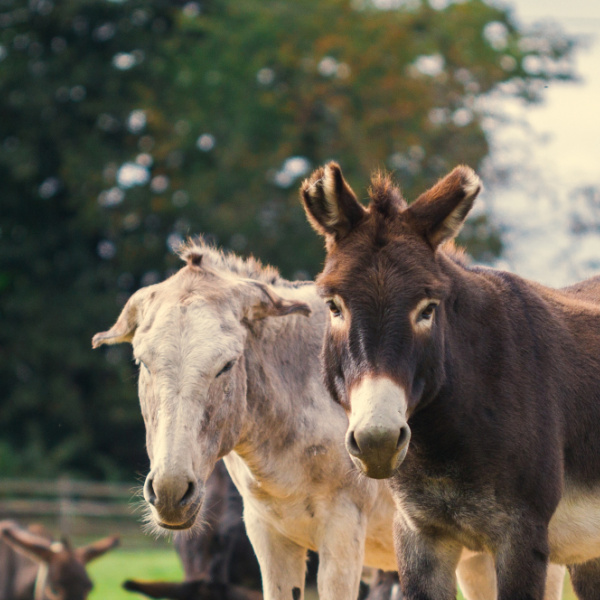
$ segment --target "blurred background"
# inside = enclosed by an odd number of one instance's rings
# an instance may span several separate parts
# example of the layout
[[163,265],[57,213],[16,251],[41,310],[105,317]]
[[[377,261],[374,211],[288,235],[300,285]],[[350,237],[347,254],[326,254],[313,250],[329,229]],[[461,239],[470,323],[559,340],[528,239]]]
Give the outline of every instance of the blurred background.
[[[277,265],[287,278],[307,279],[319,272],[324,253],[319,239],[309,228],[298,200],[298,184],[312,169],[331,159],[339,161],[349,182],[363,199],[371,170],[382,167],[394,173],[409,201],[460,162],[479,171],[487,187],[459,240],[478,261],[508,268],[551,285],[564,285],[600,269],[600,5],[584,0],[515,0],[509,3],[477,0],[208,0],[185,2],[82,0],[0,0],[0,516],[45,517],[56,527],[80,535],[104,535],[110,524],[139,537],[130,497],[148,466],[130,347],[118,346],[92,352],[91,335],[111,326],[128,297],[139,287],[162,280],[180,266],[172,249],[187,237],[201,232],[221,247]],[[130,543],[161,545],[148,537]]]

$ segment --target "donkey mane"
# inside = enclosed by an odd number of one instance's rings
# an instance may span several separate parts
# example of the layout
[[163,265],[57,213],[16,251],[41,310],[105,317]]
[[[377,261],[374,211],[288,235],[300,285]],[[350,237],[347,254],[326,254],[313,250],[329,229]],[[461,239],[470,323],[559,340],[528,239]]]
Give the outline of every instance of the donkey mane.
[[[394,182],[392,175],[383,171],[377,171],[372,175],[371,184],[368,190],[370,201],[369,208],[374,210],[381,215],[384,219],[380,224],[380,228],[386,228],[388,223],[387,218],[392,217],[406,209],[409,205],[404,198],[399,187]],[[466,253],[465,249],[457,245],[454,239],[450,239],[441,245],[440,250],[455,263],[460,266],[469,269],[471,265],[470,257]]]
[[400,189],[394,182],[391,175],[383,171],[379,171],[373,174],[371,181],[371,185],[368,191],[370,199],[370,207],[372,207],[384,216],[391,216],[398,213],[407,208],[407,202],[403,197]]
[[263,265],[261,261],[252,256],[245,258],[239,256],[232,252],[219,249],[205,240],[203,236],[196,236],[183,243],[177,248],[176,252],[181,259],[189,264],[207,266],[215,269],[224,270],[239,276],[259,281],[271,285],[292,288],[298,288],[313,283],[309,281],[289,281],[282,277],[277,268],[269,265]]

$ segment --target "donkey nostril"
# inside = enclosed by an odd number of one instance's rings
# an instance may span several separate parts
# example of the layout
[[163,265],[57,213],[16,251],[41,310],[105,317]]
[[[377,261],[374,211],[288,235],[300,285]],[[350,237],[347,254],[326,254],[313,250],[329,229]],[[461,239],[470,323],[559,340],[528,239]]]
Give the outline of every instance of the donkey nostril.
[[405,426],[400,429],[400,432],[397,443],[396,448],[399,449],[403,448],[408,442],[410,438],[410,430],[408,426]]
[[349,431],[346,437],[346,445],[349,453],[355,456],[361,455],[361,451],[354,434],[354,431]]
[[144,496],[147,502],[154,506],[157,501],[157,497],[154,490],[153,483],[153,479],[147,478],[144,488]]
[[195,495],[196,490],[196,486],[194,482],[190,481],[188,485],[187,489],[180,501],[180,505],[184,506],[192,501]]

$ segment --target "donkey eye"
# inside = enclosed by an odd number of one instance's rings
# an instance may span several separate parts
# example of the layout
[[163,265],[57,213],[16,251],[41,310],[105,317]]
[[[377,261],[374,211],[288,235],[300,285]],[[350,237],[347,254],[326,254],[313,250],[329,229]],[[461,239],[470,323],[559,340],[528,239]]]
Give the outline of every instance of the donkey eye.
[[233,367],[236,361],[235,360],[231,360],[223,366],[223,368],[217,373],[216,377],[219,377],[223,374],[231,370]]
[[431,320],[433,316],[435,310],[437,306],[437,304],[432,302],[427,305],[425,309],[421,312],[419,316],[419,320]]
[[330,310],[332,315],[335,317],[340,317],[342,314],[340,307],[336,304],[334,300],[331,299],[326,301],[326,303]]

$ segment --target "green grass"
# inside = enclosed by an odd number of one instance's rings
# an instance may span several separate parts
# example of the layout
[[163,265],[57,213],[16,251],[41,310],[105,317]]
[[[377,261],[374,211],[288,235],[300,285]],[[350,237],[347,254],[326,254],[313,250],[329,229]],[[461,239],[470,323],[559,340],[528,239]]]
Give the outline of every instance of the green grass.
[[178,556],[172,548],[167,549],[133,550],[117,549],[89,565],[88,571],[94,583],[94,588],[88,600],[134,600],[143,596],[122,589],[121,584],[127,579],[182,581],[183,577],[183,572]]
[[[135,550],[118,549],[90,564],[88,570],[94,583],[94,588],[88,600],[135,600],[144,596],[123,590],[121,585],[124,580],[129,579],[182,581],[183,573],[179,559],[172,548],[167,547],[163,549]],[[564,591],[563,600],[576,600],[567,576]],[[316,593],[307,590],[307,600],[316,600]],[[465,600],[459,592],[458,600]]]

